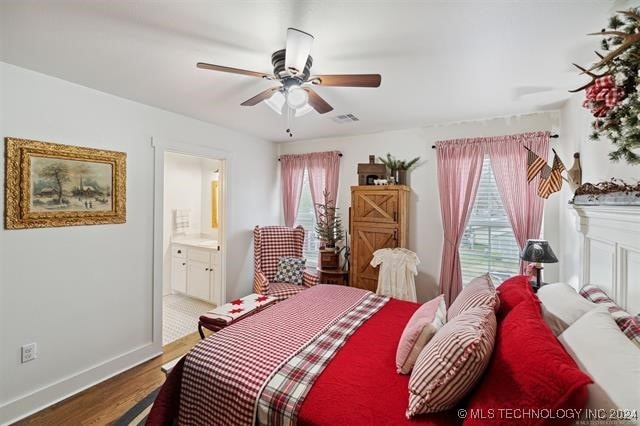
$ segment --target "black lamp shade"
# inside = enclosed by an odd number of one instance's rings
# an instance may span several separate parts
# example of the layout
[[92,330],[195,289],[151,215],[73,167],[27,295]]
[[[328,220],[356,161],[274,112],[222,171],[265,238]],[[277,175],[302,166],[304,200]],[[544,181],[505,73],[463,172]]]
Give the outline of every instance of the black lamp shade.
[[553,251],[546,240],[528,240],[520,256],[521,259],[529,262],[544,263],[557,263],[558,260]]

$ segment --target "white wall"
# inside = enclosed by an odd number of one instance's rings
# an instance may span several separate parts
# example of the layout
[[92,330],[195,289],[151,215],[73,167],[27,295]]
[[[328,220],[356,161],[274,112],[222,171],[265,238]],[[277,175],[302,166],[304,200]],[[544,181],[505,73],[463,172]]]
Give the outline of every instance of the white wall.
[[165,195],[164,201],[165,207],[165,222],[168,226],[166,235],[170,236],[174,231],[173,211],[177,209],[190,209],[190,228],[188,233],[200,234],[202,221],[202,207],[203,203],[202,194],[202,188],[203,184],[202,179],[203,172],[200,158],[193,156],[174,153],[166,153],[165,158],[165,177],[164,181]]
[[[582,108],[584,92],[573,95],[561,111],[561,126],[564,137],[559,152],[562,158],[566,158],[567,168],[571,167],[573,163],[572,157],[574,152],[580,152],[583,175],[583,183],[587,182],[596,183],[607,180],[613,177],[622,179],[630,183],[634,183],[640,180],[640,165],[633,166],[621,161],[617,163],[611,162],[608,157],[613,145],[608,140],[594,141],[589,140],[591,128],[592,117],[588,110]],[[560,261],[560,279],[576,287],[583,285],[579,281],[580,256],[579,249],[580,236],[577,226],[577,216],[568,202],[574,194],[566,186],[562,191],[558,216],[559,249],[557,253]]]
[[[385,132],[367,135],[323,139],[279,144],[280,154],[322,151],[337,149],[342,152],[338,204],[347,224],[348,208],[350,204],[350,187],[357,184],[357,163],[368,163],[368,154],[381,156],[388,152],[401,159],[409,159],[421,156],[420,166],[410,172],[408,183],[412,190],[410,197],[409,228],[408,248],[416,252],[421,260],[416,281],[419,300],[426,300],[438,294],[439,273],[443,238],[437,184],[435,151],[431,147],[435,141],[454,138],[500,135],[539,130],[550,130],[559,124],[558,113],[542,113],[510,118],[501,118],[439,126]],[[556,223],[547,223],[546,217],[552,217],[557,223],[557,197],[552,197],[547,203],[545,215],[545,230],[552,233]],[[552,266],[546,269],[546,280],[557,280],[557,269]]]
[[[152,342],[154,155],[149,139],[205,145],[228,152],[231,157],[229,175],[230,206],[233,216],[227,223],[228,252],[227,297],[237,297],[250,292],[252,273],[251,229],[254,225],[277,223],[279,213],[278,192],[272,183],[276,178],[276,147],[272,143],[182,116],[133,102],[0,62],[0,130],[3,135],[127,152],[127,224],[0,231],[0,424],[33,411],[129,367],[159,352],[160,342]],[[20,364],[20,346],[30,342],[38,342],[39,358],[26,364]]]

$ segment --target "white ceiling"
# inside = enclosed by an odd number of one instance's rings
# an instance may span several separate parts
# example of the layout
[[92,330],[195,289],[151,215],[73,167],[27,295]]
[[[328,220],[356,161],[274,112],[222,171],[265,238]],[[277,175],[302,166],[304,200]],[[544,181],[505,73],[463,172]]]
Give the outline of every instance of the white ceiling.
[[[263,104],[241,108],[240,103],[275,83],[249,77],[196,69],[197,61],[267,72],[271,72],[270,54],[284,47],[286,28],[292,26],[315,35],[312,73],[381,73],[383,82],[379,89],[322,87],[315,89],[336,109],[324,116],[313,112],[294,121],[295,139],[367,133],[393,129],[554,109],[567,97],[566,89],[580,82],[570,63],[589,63],[600,39],[584,35],[604,27],[614,2],[595,0],[428,1],[230,0],[177,1],[156,0],[4,0],[0,2],[0,58],[4,61],[126,98],[276,141],[289,140],[284,119]],[[353,112],[362,121],[346,124],[335,123],[330,117]]]

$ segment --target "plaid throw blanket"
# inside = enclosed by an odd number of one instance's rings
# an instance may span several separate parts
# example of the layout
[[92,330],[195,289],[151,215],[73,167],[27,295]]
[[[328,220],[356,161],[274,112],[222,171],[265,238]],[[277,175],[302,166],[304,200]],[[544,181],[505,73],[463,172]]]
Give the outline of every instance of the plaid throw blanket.
[[361,325],[381,308],[390,299],[385,296],[371,294],[366,297],[352,310],[328,328],[301,351],[289,359],[268,381],[261,391],[257,406],[257,412],[258,424],[267,425],[293,425],[297,423],[297,415],[303,402],[315,380],[322,372],[333,356],[345,343],[348,337],[352,335],[357,329]]
[[187,355],[184,366],[179,407],[179,425],[247,425],[254,423],[254,411],[261,389],[272,374],[346,314],[359,307],[372,293],[351,287],[325,285],[317,285],[226,328],[202,341]]
[[603,290],[596,286],[588,284],[583,287],[579,293],[584,297],[593,302],[607,306],[608,310],[623,333],[635,344],[640,348],[640,314],[636,315],[633,315],[625,311],[610,298]]

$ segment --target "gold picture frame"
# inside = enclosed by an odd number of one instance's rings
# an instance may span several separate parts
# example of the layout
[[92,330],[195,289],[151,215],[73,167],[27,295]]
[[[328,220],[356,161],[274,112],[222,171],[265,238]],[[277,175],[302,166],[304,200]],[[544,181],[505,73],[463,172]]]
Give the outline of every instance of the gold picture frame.
[[5,141],[5,229],[15,229],[126,223],[126,153],[8,137]]

